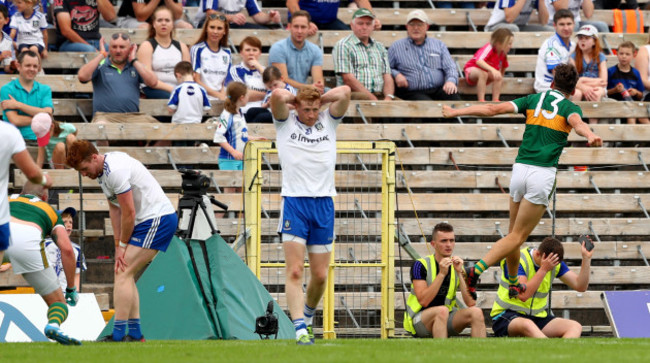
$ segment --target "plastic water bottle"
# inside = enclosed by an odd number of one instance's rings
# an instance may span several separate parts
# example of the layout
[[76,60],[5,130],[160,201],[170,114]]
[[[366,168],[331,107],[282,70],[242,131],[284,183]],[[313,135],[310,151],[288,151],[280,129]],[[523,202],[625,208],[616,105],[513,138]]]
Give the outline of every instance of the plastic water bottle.
[[[622,98],[626,101],[633,101],[633,99],[630,94],[628,90],[624,88],[625,89],[621,92]],[[619,83],[620,84],[622,85],[623,84]]]

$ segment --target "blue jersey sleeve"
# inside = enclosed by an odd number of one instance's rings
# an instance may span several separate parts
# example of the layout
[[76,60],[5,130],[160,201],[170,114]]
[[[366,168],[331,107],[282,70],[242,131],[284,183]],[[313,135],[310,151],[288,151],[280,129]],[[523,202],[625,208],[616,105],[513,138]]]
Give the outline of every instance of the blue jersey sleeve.
[[418,280],[426,280],[427,275],[427,271],[424,265],[419,261],[415,261],[411,269],[411,281]]
[[569,272],[569,269],[567,265],[566,265],[564,261],[560,262],[560,269],[556,277],[558,277],[558,278],[562,276],[568,272]]

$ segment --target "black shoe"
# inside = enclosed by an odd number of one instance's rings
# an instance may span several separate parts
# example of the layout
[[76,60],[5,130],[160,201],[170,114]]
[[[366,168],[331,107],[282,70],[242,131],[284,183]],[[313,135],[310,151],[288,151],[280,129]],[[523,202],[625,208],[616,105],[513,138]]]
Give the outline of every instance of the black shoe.
[[124,342],[144,342],[146,341],[143,335],[140,339],[137,339],[129,335],[127,335],[121,340]]
[[525,292],[526,290],[526,285],[524,284],[518,283],[515,285],[509,285],[509,291],[508,289],[509,294],[509,298],[511,298],[511,299],[516,297],[520,294]]
[[111,334],[106,336],[105,336],[100,339],[96,340],[99,342],[114,343],[124,341],[124,337],[121,341],[117,341],[113,339],[113,335]]

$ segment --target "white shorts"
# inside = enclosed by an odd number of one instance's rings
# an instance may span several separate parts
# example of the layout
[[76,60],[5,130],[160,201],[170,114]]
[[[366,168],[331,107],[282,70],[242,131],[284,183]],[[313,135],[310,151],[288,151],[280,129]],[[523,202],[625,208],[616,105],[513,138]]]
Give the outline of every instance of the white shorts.
[[306,239],[293,235],[285,233],[282,233],[282,242],[294,242],[299,243],[306,247],[308,253],[317,253],[315,254],[323,253],[327,253],[331,252],[332,248],[332,243],[326,244],[316,244],[306,245]]
[[42,296],[48,295],[56,291],[61,291],[61,287],[58,280],[56,273],[52,267],[47,267],[46,269],[22,274],[25,279],[34,289],[36,293]]
[[510,195],[514,202],[520,202],[523,197],[534,204],[543,205],[548,206],[550,198],[555,189],[556,174],[557,170],[555,167],[543,167],[518,163],[514,163],[512,171],[512,175],[510,185]]
[[21,274],[43,270],[49,266],[45,251],[45,244],[41,231],[38,227],[14,222],[10,222],[10,228],[12,239],[11,245],[6,251],[12,265],[15,274]]

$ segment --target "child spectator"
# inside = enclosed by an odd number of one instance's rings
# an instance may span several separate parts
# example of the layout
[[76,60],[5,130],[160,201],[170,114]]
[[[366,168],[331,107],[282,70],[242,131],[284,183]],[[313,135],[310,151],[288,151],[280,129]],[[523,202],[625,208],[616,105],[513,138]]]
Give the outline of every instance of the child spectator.
[[[10,36],[3,31],[0,42],[0,74],[11,73],[11,62],[15,59],[15,55],[14,51],[13,42]],[[4,4],[0,4],[0,27],[4,27],[10,21],[8,9]]]
[[174,69],[174,74],[178,83],[172,92],[167,105],[169,112],[173,114],[171,123],[180,124],[201,123],[203,118],[204,111],[209,111],[211,107],[206,90],[194,81],[193,74],[192,63],[185,61],[178,62]]
[[[618,64],[609,68],[607,77],[608,81],[607,90],[608,97],[620,101],[642,100],[644,87],[639,71],[631,66],[631,62],[636,55],[636,46],[630,40],[619,44],[617,51]],[[635,124],[638,119],[632,118],[627,118],[627,124]],[[639,123],[650,123],[649,118],[638,118]]]
[[478,101],[485,102],[485,94],[487,85],[493,82],[492,93],[492,101],[499,101],[501,89],[503,82],[503,77],[505,70],[509,65],[507,59],[507,54],[510,50],[512,46],[514,38],[513,34],[508,28],[499,28],[492,33],[490,42],[479,49],[474,55],[466,64],[464,68],[465,77],[468,85],[477,87],[477,91]]
[[231,82],[226,89],[226,100],[224,104],[224,109],[220,116],[219,122],[215,132],[213,141],[221,146],[218,162],[220,170],[243,170],[243,153],[246,141],[259,139],[261,138],[249,138],[247,126],[245,119],[241,112],[241,108],[245,106],[248,102],[247,90],[246,85],[240,82]]
[[[593,25],[583,25],[576,34],[578,38],[577,46],[571,57],[571,61],[576,67],[580,78],[579,78],[574,95],[572,97],[572,101],[577,101],[586,100],[594,102],[599,102],[602,98],[606,96],[607,77],[606,56],[602,53],[598,38],[598,31]],[[599,119],[590,119],[589,123],[597,123]]]
[[[45,239],[45,251],[48,261],[53,268],[59,280],[61,288],[65,292],[68,285],[63,268],[63,265],[61,257],[61,251],[51,238]],[[79,245],[71,241],[75,257],[76,264],[74,284],[78,292],[80,285],[80,273],[83,268],[84,272],[87,268],[84,256]],[[71,235],[73,227],[73,218],[76,216],[77,212],[73,207],[69,207],[64,210],[59,212],[63,221],[68,236]]]
[[253,107],[249,108],[246,114],[246,119],[248,123],[272,123],[272,116],[269,110],[269,101],[271,96],[271,92],[277,88],[288,89],[293,95],[297,95],[297,89],[283,81],[281,72],[276,66],[268,66],[262,73],[262,81],[266,89],[266,94],[262,102],[260,107]]
[[17,49],[19,53],[25,50],[31,50],[36,53],[40,54],[41,58],[47,58],[47,50],[46,46],[48,42],[46,15],[34,9],[35,6],[39,4],[39,0],[13,0],[17,11],[11,18],[10,29],[11,27],[11,38],[16,39]]
[[264,108],[268,108],[271,95],[273,90],[278,89],[285,89],[292,93],[293,96],[297,95],[298,89],[295,88],[282,80],[282,76],[281,72],[277,67],[273,66],[269,66],[264,70],[263,75],[263,81],[265,86],[267,90],[267,93],[263,101],[262,106]]
[[67,147],[76,141],[76,137],[77,131],[74,125],[70,123],[64,123],[57,121],[53,121],[50,133],[50,139],[45,148],[47,161],[48,161],[52,169],[62,169],[66,168],[66,154]]

